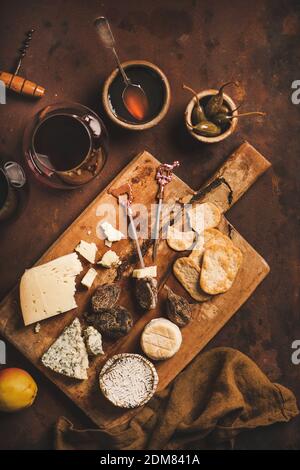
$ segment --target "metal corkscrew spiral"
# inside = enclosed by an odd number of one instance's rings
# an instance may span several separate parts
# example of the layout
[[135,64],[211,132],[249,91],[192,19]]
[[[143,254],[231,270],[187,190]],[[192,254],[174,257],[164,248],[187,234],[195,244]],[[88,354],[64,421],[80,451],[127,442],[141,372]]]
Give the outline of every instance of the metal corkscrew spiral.
[[26,55],[33,35],[35,31],[34,29],[30,29],[26,34],[26,37],[22,44],[22,46],[19,50],[19,55],[17,67],[15,71],[14,75],[18,75],[20,69],[22,64],[22,61]]

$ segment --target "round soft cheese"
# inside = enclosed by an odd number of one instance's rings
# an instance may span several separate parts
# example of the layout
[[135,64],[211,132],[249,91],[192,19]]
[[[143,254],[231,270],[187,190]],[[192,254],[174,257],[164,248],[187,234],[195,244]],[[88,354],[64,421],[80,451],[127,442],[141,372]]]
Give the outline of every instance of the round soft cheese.
[[153,360],[162,360],[170,358],[179,350],[182,342],[182,335],[180,330],[177,325],[164,318],[158,318],[150,321],[145,327],[141,337],[141,346],[144,353]]
[[100,387],[104,395],[116,406],[124,408],[133,408],[141,406],[148,402],[155,392],[158,382],[158,376],[154,365],[144,357],[138,354],[123,353],[112,356],[106,363],[101,370],[99,379]]

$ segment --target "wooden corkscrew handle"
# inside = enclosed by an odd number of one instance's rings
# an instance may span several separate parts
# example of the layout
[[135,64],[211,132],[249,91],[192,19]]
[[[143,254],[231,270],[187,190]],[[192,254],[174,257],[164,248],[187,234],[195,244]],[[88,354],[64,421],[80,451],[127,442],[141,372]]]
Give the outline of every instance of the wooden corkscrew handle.
[[4,82],[6,88],[12,90],[17,93],[23,95],[40,98],[44,95],[45,89],[37,84],[17,75],[12,74],[7,72],[0,71],[0,80]]

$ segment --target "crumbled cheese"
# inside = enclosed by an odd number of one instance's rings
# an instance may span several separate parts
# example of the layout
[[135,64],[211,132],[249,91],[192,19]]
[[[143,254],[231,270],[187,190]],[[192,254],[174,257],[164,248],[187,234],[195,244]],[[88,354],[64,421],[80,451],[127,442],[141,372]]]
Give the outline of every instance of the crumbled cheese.
[[100,225],[108,241],[113,242],[121,240],[124,236],[123,233],[113,227],[109,222],[105,221],[100,224]]
[[102,343],[102,338],[101,333],[92,326],[88,326],[84,331],[84,337],[87,350],[89,355],[94,356],[96,356],[100,354],[104,354]]
[[25,325],[31,324],[70,310],[77,307],[77,305],[74,297],[76,289],[75,280],[76,276],[82,271],[82,266],[76,253],[71,253],[39,266],[30,269],[25,272],[21,279],[20,286],[20,301],[22,313]]
[[121,263],[119,257],[114,250],[108,250],[102,257],[102,258],[97,264],[101,265],[102,267],[109,268],[119,265]]
[[97,275],[97,272],[94,268],[90,268],[84,276],[81,281],[81,284],[88,288],[90,288],[92,285]]
[[45,366],[58,373],[74,378],[82,380],[88,378],[87,374],[87,370],[89,366],[87,351],[82,336],[80,321],[76,317],[71,324],[65,328],[62,334],[58,338],[43,355],[41,360],[44,365]]
[[111,247],[113,242],[109,241],[106,239],[104,242],[105,246],[106,246],[110,248]]
[[81,240],[79,244],[76,246],[75,251],[78,253],[88,261],[91,263],[95,263],[96,256],[97,252],[97,247],[95,243],[90,243],[83,240]]
[[38,334],[41,328],[41,324],[38,322],[37,322],[34,327],[34,331],[37,335]]
[[157,276],[157,266],[150,266],[145,268],[137,269],[133,270],[132,277],[135,278],[155,277]]

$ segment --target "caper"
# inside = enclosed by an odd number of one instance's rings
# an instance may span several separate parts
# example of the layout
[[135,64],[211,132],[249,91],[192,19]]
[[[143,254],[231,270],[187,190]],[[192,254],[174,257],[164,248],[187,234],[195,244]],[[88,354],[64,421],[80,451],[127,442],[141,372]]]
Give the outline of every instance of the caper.
[[190,126],[196,133],[206,137],[213,137],[217,136],[221,134],[221,128],[212,122],[210,121],[204,120],[206,121],[201,121],[201,122],[194,126]]
[[205,119],[205,117],[203,109],[199,104],[199,106],[195,105],[192,111],[191,115],[191,119],[192,123],[196,123],[195,124],[199,123]]
[[226,114],[232,111],[230,109],[225,103],[221,105],[219,111],[219,113]]
[[219,113],[215,115],[211,118],[214,123],[219,126],[223,128],[224,127],[228,125],[229,119],[230,119],[233,117],[228,114],[224,113],[219,112],[221,113]]
[[224,95],[223,91],[225,87],[231,84],[238,86],[239,85],[235,82],[228,82],[221,86],[217,94],[212,96],[205,107],[205,112],[206,116],[211,117],[216,114],[225,110],[222,108]]
[[246,116],[254,115],[263,116],[267,114],[263,112],[248,112],[246,113],[238,114],[234,115],[219,113],[215,115],[212,119],[214,123],[221,126],[221,127],[226,125],[227,123],[233,119],[237,119],[241,117]]
[[191,88],[190,87],[183,84],[182,87],[187,90],[191,92],[194,96],[195,100],[195,105],[192,111],[191,118],[192,118],[192,122],[197,124],[204,120],[206,120],[206,117],[203,109],[199,102],[199,100],[196,91]]

